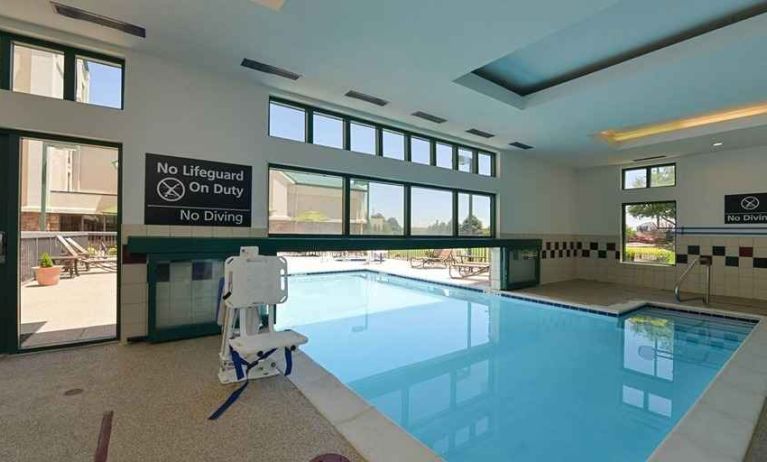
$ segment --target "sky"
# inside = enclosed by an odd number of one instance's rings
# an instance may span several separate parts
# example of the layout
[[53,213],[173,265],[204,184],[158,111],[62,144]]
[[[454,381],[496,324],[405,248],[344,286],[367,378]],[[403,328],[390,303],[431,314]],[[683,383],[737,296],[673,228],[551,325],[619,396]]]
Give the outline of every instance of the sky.
[[89,103],[91,104],[116,108],[122,108],[122,69],[119,67],[111,66],[92,61],[88,61],[88,65],[90,72],[90,94]]

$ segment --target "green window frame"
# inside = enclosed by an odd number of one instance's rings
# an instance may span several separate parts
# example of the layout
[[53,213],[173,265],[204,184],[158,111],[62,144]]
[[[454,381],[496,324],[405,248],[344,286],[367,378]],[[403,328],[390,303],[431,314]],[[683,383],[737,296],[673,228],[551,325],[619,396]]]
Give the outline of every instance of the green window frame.
[[[437,168],[490,177],[497,177],[497,154],[486,150],[414,132],[398,127],[386,125],[326,109],[305,104],[277,97],[270,97],[268,101],[267,114],[271,113],[272,105],[276,105],[304,111],[305,135],[303,140],[276,136],[271,134],[271,119],[267,124],[267,133],[270,137],[313,144],[314,120],[313,113],[327,117],[333,117],[343,120],[344,130],[344,142],[342,148],[330,147],[360,153],[351,149],[351,126],[366,126],[375,129],[375,152],[370,153],[362,152],[363,155],[369,155],[425,165],[437,166],[437,145],[447,145],[452,151],[452,163],[450,167],[445,166]],[[404,159],[399,159],[384,151],[384,132],[404,136]],[[429,163],[413,162],[411,154],[411,139],[420,139],[425,141],[430,145]],[[471,152],[472,161],[470,169],[460,168],[458,162],[458,150]],[[479,173],[479,159],[484,155],[489,159],[490,167],[489,172]]]
[[82,59],[99,62],[120,68],[122,74],[120,99],[121,103],[119,108],[107,106],[102,106],[84,102],[82,103],[100,107],[123,110],[125,105],[125,85],[126,65],[124,59],[84,49],[72,47],[57,43],[12,33],[0,30],[0,90],[12,91],[13,57],[13,44],[46,50],[64,55],[64,75],[63,100],[77,102],[77,60]]
[[[269,231],[269,237],[303,237],[307,238],[328,237],[348,237],[364,239],[369,238],[413,239],[432,238],[438,237],[444,238],[481,239],[495,238],[496,234],[497,213],[496,208],[496,195],[488,192],[468,190],[392,180],[361,175],[334,172],[315,169],[276,164],[269,164],[267,178],[271,178],[271,170],[289,171],[334,177],[342,179],[342,232],[333,234],[273,233]],[[399,235],[374,235],[356,234],[351,232],[350,214],[351,198],[351,180],[368,181],[374,183],[382,183],[404,187],[404,232]],[[412,188],[419,188],[449,192],[451,196],[451,233],[447,235],[412,235],[412,209],[411,192]],[[489,235],[466,236],[459,233],[458,194],[467,194],[471,196],[477,196],[488,197],[490,201],[490,220]],[[270,182],[267,186],[267,204],[272,204],[272,187]],[[268,221],[267,228],[271,227]]]

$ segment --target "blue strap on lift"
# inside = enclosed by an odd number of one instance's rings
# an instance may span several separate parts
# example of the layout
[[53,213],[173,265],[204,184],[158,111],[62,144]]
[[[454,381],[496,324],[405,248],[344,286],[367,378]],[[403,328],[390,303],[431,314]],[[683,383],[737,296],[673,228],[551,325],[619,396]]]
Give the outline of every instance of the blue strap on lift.
[[[209,416],[208,420],[217,420],[240,396],[250,382],[247,378],[247,375],[252,368],[259,364],[259,362],[267,358],[276,351],[276,348],[270,350],[265,353],[260,352],[257,354],[258,358],[254,361],[249,363],[244,359],[235,350],[230,347],[231,358],[234,366],[237,379],[240,380],[245,379],[245,381],[239,388],[232,392],[226,400],[214,413]],[[286,364],[285,376],[289,375],[292,371],[292,352],[290,347],[284,348]]]

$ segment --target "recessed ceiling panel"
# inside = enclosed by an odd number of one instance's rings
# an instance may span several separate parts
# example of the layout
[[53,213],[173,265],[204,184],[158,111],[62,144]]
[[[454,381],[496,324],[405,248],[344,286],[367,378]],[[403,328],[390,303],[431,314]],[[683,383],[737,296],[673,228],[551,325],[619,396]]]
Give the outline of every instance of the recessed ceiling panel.
[[477,75],[523,96],[539,91],[720,28],[767,12],[767,2],[760,0],[624,0],[570,27],[561,30],[531,45],[527,46],[473,71]]

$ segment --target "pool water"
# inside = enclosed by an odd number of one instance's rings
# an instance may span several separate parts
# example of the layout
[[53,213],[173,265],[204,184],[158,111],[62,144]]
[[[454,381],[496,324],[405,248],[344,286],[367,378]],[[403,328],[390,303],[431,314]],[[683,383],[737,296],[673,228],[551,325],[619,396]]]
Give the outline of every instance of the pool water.
[[303,350],[380,411],[448,461],[638,461],[645,460],[690,407],[751,330],[752,323],[646,307],[621,317],[611,317],[370,272],[350,272],[325,275],[291,276],[288,302],[278,310],[278,328],[293,328],[310,338]]

